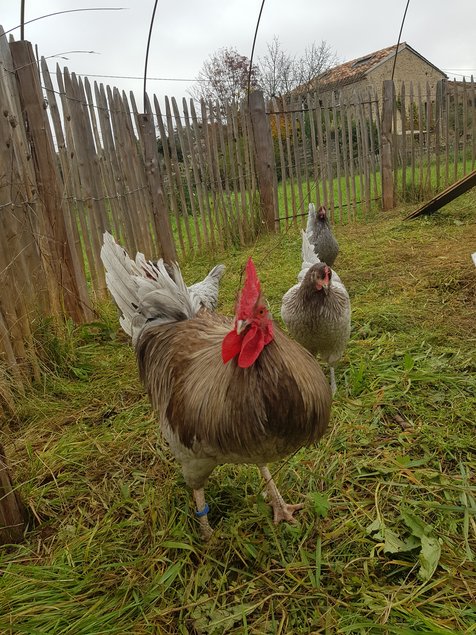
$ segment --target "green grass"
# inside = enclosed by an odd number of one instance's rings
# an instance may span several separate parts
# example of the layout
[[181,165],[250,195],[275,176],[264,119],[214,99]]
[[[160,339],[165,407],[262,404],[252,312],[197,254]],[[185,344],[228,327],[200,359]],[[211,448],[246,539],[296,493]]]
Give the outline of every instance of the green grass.
[[[464,195],[437,215],[402,223],[409,206],[379,217],[373,222],[335,227],[341,250],[335,266],[351,293],[354,326],[348,350],[337,371],[338,386],[330,429],[321,443],[276,466],[278,485],[287,500],[306,503],[297,527],[272,525],[270,510],[261,497],[262,483],[254,466],[223,466],[213,473],[207,492],[215,534],[210,543],[201,544],[190,493],[164,442],[137,378],[135,359],[125,337],[117,331],[114,307],[101,307],[101,318],[96,324],[69,331],[65,344],[49,337],[47,327],[38,334],[43,354],[44,383],[15,401],[13,411],[3,416],[0,440],[4,445],[21,495],[31,511],[31,524],[23,544],[4,547],[0,556],[0,633],[99,635],[104,634],[349,634],[442,635],[476,633],[476,502],[474,436],[476,404],[475,344],[476,274],[469,256],[476,243],[475,192]],[[220,257],[203,255],[182,265],[187,282],[197,281],[218,258],[228,265],[221,290],[220,311],[231,313],[246,258],[253,255],[271,309],[278,322],[281,296],[293,284],[300,264],[300,236],[294,227],[283,234],[259,237],[255,245],[242,250],[234,247]]]
[[[180,214],[178,223],[174,214],[170,216],[172,231],[177,248],[186,259],[191,252],[200,253],[213,251],[219,253],[221,240],[227,249],[237,247],[253,242],[261,227],[258,218],[258,201],[253,202],[249,193],[246,193],[246,203],[248,230],[240,233],[238,229],[239,223],[234,219],[223,224],[223,218],[220,222],[223,228],[221,237],[213,233],[209,215],[206,211],[203,219],[200,214],[197,195],[195,199],[196,219],[191,213],[185,218]],[[405,175],[405,188],[403,183],[404,177],[402,167],[395,170],[395,189],[397,200],[402,204],[417,204],[427,199],[470,172],[472,165],[470,156],[464,161],[460,152],[455,168],[454,161],[449,162],[448,180],[441,156],[438,179],[436,160],[433,155],[429,166],[426,151],[422,159],[416,150],[414,173],[407,165]],[[381,198],[382,186],[377,157],[377,171],[370,178],[370,201],[365,204],[364,175],[354,175],[354,187],[350,176],[347,183],[344,176],[332,179],[332,193],[334,208],[329,204],[335,224],[344,225],[352,222],[365,220],[372,221],[381,207]],[[278,182],[277,193],[277,202],[282,229],[292,223],[295,214],[297,226],[305,226],[309,202],[316,203],[318,186],[320,201],[325,199],[322,179],[317,185],[311,174],[306,181],[303,174],[300,188],[296,177]],[[242,215],[240,194],[233,194],[215,198],[220,210],[225,202],[227,219],[231,209],[234,215],[238,206]],[[215,215],[213,197],[210,196],[209,203],[212,215]],[[186,250],[181,249],[179,234],[181,234]],[[339,210],[339,187],[342,208]],[[208,238],[204,238],[204,224]],[[327,198],[330,202],[330,192],[328,188]],[[207,245],[214,247],[207,249]]]

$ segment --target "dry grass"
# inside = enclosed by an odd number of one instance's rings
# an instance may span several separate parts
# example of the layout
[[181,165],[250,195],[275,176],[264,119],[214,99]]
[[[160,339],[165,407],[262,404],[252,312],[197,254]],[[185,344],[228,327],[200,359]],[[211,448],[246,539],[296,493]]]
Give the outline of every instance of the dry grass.
[[[21,493],[32,511],[32,525],[22,545],[5,548],[1,556],[0,632],[38,634],[162,633],[343,634],[457,634],[476,632],[476,506],[474,424],[476,407],[475,354],[476,273],[469,257],[476,244],[476,195],[469,193],[432,218],[401,223],[406,208],[371,223],[336,228],[341,248],[337,268],[353,298],[353,332],[348,352],[337,373],[338,387],[330,432],[317,448],[303,450],[280,469],[277,481],[288,499],[307,501],[298,526],[273,526],[267,505],[262,501],[259,474],[253,466],[224,466],[214,472],[207,491],[216,536],[205,546],[199,540],[191,499],[178,468],[161,441],[138,380],[132,351],[117,334],[114,310],[106,306],[101,323],[72,332],[66,344],[48,341],[47,328],[40,335],[45,354],[45,384],[15,403],[13,412],[4,417],[1,439],[7,449]],[[221,310],[231,312],[245,258],[252,252],[274,315],[278,316],[282,294],[293,283],[299,266],[300,237],[296,228],[285,235],[260,238],[254,249],[226,254],[227,273],[223,281]],[[203,258],[184,264],[184,274],[190,282],[204,274],[213,258]]]

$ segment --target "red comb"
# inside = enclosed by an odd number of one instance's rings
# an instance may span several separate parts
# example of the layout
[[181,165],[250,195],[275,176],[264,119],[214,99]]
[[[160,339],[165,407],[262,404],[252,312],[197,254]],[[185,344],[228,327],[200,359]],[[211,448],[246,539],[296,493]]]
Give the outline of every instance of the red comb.
[[260,284],[253,261],[252,261],[251,256],[248,260],[246,267],[246,277],[237,308],[236,315],[237,319],[245,319],[249,317],[260,295]]

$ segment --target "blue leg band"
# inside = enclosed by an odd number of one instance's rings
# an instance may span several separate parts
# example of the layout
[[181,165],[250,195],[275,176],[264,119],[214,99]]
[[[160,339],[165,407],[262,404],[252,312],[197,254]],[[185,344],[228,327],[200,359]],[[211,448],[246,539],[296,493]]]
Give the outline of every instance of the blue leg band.
[[201,511],[196,511],[195,514],[198,518],[202,517],[208,514],[209,512],[209,508],[208,504],[205,504],[205,506],[203,510]]

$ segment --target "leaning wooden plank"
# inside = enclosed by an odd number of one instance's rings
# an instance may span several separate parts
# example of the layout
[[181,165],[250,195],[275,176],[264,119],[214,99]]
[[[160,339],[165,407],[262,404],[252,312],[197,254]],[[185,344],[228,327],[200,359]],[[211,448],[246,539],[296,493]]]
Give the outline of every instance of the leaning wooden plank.
[[216,155],[220,157],[220,162],[222,166],[222,175],[227,204],[227,222],[232,242],[236,240],[236,229],[239,225],[239,221],[232,194],[232,188],[233,184],[230,185],[229,171],[227,163],[227,147],[225,141],[225,131],[226,125],[222,120],[222,118],[219,104],[217,102],[209,104],[209,109],[210,117],[213,117],[214,124],[212,130],[216,130],[215,138],[216,144]]
[[314,190],[314,194],[311,201],[315,201],[318,207],[320,206],[319,181],[320,177],[320,167],[318,155],[317,137],[317,133],[315,121],[316,107],[316,103],[318,103],[318,98],[316,93],[308,96],[309,119],[311,142],[311,147],[313,166]]
[[292,222],[296,224],[298,211],[296,206],[295,193],[295,185],[293,162],[291,147],[291,137],[292,133],[291,129],[292,103],[286,104],[283,97],[284,130],[287,166],[288,170],[292,209]]
[[71,120],[74,146],[77,157],[77,163],[79,172],[81,191],[81,197],[84,201],[86,214],[86,221],[90,234],[89,238],[92,246],[92,256],[94,260],[96,277],[92,281],[94,291],[100,299],[107,297],[104,271],[100,261],[100,251],[102,243],[102,235],[106,227],[106,221],[101,199],[101,187],[98,179],[99,167],[99,162],[94,143],[93,135],[86,104],[86,99],[82,80],[64,68],[64,84],[72,116]]
[[476,170],[473,170],[471,173],[456,182],[434,197],[429,201],[413,212],[405,217],[404,220],[414,218],[423,214],[429,214],[433,213],[442,207],[470,189],[476,186]]

